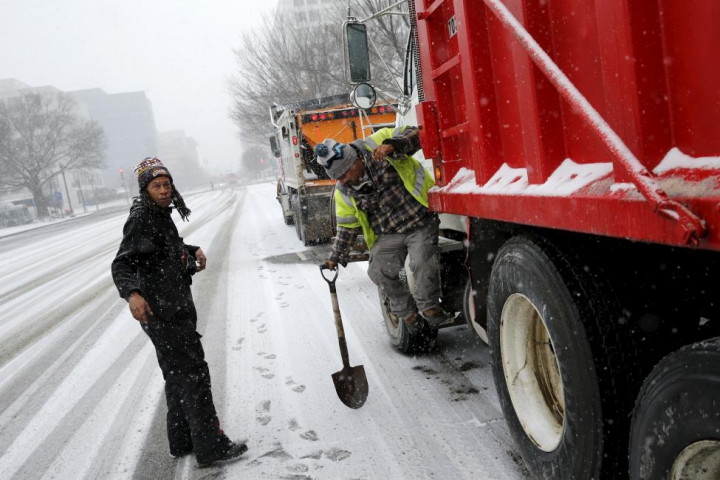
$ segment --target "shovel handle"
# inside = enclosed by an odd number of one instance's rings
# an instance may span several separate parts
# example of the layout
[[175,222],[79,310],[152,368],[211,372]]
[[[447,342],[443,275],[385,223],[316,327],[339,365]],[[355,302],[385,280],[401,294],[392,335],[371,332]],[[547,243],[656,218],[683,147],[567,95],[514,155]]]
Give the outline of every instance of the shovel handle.
[[344,368],[350,368],[348,351],[340,312],[335,285],[336,280],[340,269],[336,269],[334,277],[330,280],[325,275],[324,271],[330,268],[325,264],[320,264],[321,277],[329,284],[333,310],[335,323],[339,344],[342,359]]
[[335,293],[336,289],[335,288],[335,283],[337,279],[339,272],[339,268],[336,267],[335,274],[331,280],[326,277],[324,270],[329,270],[329,267],[324,263],[319,265],[320,270],[322,278],[327,282],[330,288],[331,293]]

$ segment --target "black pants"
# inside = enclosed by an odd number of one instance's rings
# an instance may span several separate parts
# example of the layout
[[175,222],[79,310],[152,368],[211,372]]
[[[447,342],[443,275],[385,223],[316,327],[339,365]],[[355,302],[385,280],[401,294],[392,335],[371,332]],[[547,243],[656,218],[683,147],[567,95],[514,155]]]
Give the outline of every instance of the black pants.
[[227,447],[228,440],[221,430],[212,397],[210,375],[208,366],[204,359],[204,351],[200,340],[201,336],[196,330],[197,315],[193,305],[175,314],[170,321],[155,315],[141,326],[154,344],[159,364],[165,380],[165,391],[168,410],[167,419],[167,431],[171,455],[176,455],[194,451],[197,456],[206,456]]

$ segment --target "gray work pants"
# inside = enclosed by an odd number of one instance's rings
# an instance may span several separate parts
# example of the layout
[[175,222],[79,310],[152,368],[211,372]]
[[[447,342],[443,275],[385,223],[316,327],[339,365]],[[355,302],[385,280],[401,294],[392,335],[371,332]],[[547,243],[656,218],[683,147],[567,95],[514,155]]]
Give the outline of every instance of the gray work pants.
[[[408,234],[387,234],[379,235],[370,252],[368,274],[371,279],[381,290],[388,297],[392,313],[403,319],[418,310],[422,311],[439,305],[440,290],[438,250],[438,221],[432,221],[427,225]],[[415,283],[414,298],[399,278],[399,273],[403,268],[408,254],[410,258],[409,266]]]

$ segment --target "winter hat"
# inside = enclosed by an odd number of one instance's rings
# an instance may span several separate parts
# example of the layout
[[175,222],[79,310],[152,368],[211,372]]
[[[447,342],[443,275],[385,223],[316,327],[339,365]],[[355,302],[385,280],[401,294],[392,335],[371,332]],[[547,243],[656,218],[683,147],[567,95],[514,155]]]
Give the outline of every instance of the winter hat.
[[172,185],[172,191],[171,196],[173,204],[183,220],[187,221],[191,211],[185,204],[184,200],[175,187],[172,177],[168,170],[163,164],[161,160],[155,157],[147,157],[133,168],[137,176],[141,196],[146,195],[145,191],[149,183],[155,178],[160,176],[164,176],[169,178]]
[[169,172],[160,159],[153,157],[146,157],[145,159],[134,167],[134,171],[137,176],[139,188],[140,192],[144,191],[151,180],[159,176],[165,176],[169,178],[172,183],[173,179]]
[[331,178],[337,179],[344,175],[353,165],[357,158],[357,154],[354,148],[331,139],[326,139],[321,143],[316,145],[314,151],[316,155],[318,163],[323,166]]

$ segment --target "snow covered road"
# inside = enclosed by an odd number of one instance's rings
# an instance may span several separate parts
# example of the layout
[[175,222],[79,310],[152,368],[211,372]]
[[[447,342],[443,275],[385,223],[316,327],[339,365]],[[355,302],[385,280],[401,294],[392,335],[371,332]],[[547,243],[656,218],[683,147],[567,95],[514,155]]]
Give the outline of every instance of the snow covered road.
[[223,427],[231,438],[247,440],[250,449],[240,462],[199,470],[192,455],[176,461],[167,454],[163,382],[151,344],[128,311],[126,302],[118,297],[110,276],[110,265],[119,244],[126,212],[53,225],[0,239],[0,422],[0,479],[53,479],[315,478],[322,479],[519,479],[527,477],[507,431],[494,390],[487,349],[466,326],[441,330],[435,352],[413,357],[396,353],[387,340],[375,287],[366,275],[367,263],[352,264],[340,272],[337,287],[352,365],[364,365],[371,390],[366,405],[353,411],[338,401],[330,374],[342,368],[329,293],[313,258],[322,258],[321,252],[306,251],[290,226],[284,225],[272,185],[264,184],[188,196],[187,203],[193,210],[190,223],[176,222],[187,243],[202,246],[208,257],[208,269],[195,277],[193,290],[199,314],[199,325],[213,381],[213,393]]

